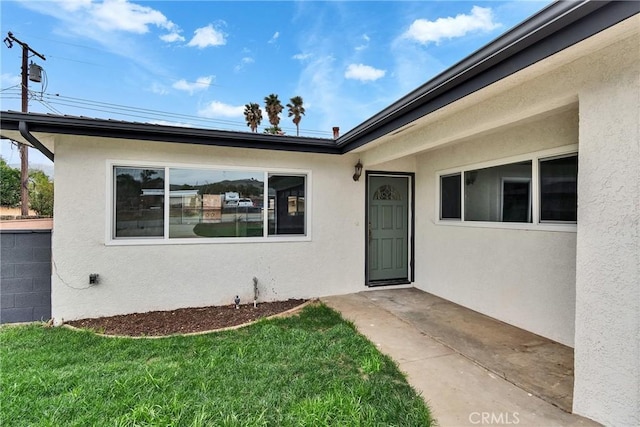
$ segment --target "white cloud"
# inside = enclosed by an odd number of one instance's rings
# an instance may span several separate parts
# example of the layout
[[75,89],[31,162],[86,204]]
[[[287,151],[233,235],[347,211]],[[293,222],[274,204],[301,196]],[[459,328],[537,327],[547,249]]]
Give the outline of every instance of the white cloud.
[[186,91],[192,94],[195,92],[202,91],[206,90],[211,84],[215,76],[206,76],[204,77],[200,77],[194,82],[189,82],[184,79],[182,79],[174,83],[172,86],[175,89]]
[[160,12],[149,7],[133,3],[126,0],[106,0],[101,3],[81,3],[76,10],[83,8],[88,12],[93,19],[95,25],[106,31],[122,31],[143,34],[149,32],[149,25],[154,25],[171,31],[177,27]]
[[65,0],[58,2],[60,6],[67,11],[72,12],[80,9],[89,7],[91,5],[92,1],[93,0]]
[[169,93],[169,90],[163,85],[159,83],[155,82],[153,82],[148,90],[153,93],[159,95],[165,95]]
[[149,60],[147,55],[141,55],[138,46],[128,34],[146,34],[157,28],[163,30],[167,33],[159,37],[166,42],[180,41],[182,30],[158,10],[126,0],[105,0],[100,2],[89,0],[51,0],[53,1],[37,2],[29,1],[20,3],[22,6],[37,13],[53,17],[58,21],[56,31],[63,33],[67,36],[72,35],[96,41],[104,46],[111,52],[134,60],[139,63],[148,64]]
[[244,105],[236,106],[225,104],[221,102],[217,101],[212,101],[203,108],[198,111],[198,115],[202,117],[211,118],[227,117],[228,118],[236,118],[243,117],[244,113]]
[[363,81],[373,81],[377,80],[381,78],[386,74],[386,70],[377,69],[373,67],[367,65],[361,64],[350,64],[345,72],[344,77],[348,79],[351,79]]
[[3,90],[9,87],[16,86],[21,84],[21,76],[17,74],[6,73],[2,73],[0,76],[0,86]]
[[370,40],[370,38],[367,34],[363,34],[361,37],[364,43],[360,45],[355,48],[356,51],[360,51],[365,49],[368,48]]
[[300,53],[293,55],[292,58],[301,61],[303,61],[312,57],[312,54],[310,53]]
[[179,32],[171,32],[171,33],[160,36],[160,39],[168,43],[178,42],[182,42],[186,40],[185,39]]
[[269,43],[275,43],[279,37],[280,35],[280,34],[277,30],[268,42]]
[[190,46],[194,46],[202,49],[209,46],[218,46],[226,44],[226,39],[224,33],[214,28],[212,24],[209,24],[208,26],[196,29],[194,32],[195,35],[187,45]]
[[[334,57],[328,56],[323,56],[316,54],[313,60],[308,62],[301,72],[295,93],[301,94],[304,98],[304,102],[308,117],[316,117],[318,122],[316,130],[326,131],[330,137],[332,126],[340,126],[344,119],[345,111],[353,112],[349,105],[350,99],[344,96],[341,85],[340,71],[336,70]],[[301,126],[305,126],[305,118],[303,118]],[[339,109],[334,107],[340,105]]]
[[473,6],[470,14],[460,14],[455,17],[439,18],[435,21],[431,21],[424,19],[418,19],[413,22],[403,36],[423,44],[431,42],[438,43],[444,39],[449,39],[463,36],[472,31],[490,31],[500,27],[499,23],[494,22],[494,17],[491,9],[477,6]]
[[255,62],[253,58],[251,57],[243,57],[240,62],[240,64],[239,64],[234,67],[234,71],[237,72],[238,72],[244,69],[246,65],[247,65],[251,64]]

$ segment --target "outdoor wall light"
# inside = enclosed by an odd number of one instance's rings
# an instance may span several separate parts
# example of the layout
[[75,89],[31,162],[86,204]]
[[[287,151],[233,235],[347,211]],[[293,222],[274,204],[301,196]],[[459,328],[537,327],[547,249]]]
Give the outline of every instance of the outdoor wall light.
[[356,181],[358,181],[362,173],[363,166],[360,160],[358,160],[358,163],[354,166],[355,168],[355,172],[353,176],[353,180]]

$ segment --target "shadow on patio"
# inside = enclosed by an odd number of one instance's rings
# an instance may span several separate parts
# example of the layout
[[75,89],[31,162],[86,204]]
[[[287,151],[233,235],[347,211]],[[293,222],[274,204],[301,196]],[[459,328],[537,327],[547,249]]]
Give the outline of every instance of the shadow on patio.
[[[519,414],[520,425],[597,425],[586,419],[571,414],[573,389],[573,349],[545,338],[507,324],[414,288],[364,291],[356,294],[326,297],[321,299],[355,323],[359,330],[398,362],[400,366],[423,392],[445,424],[468,424],[475,411],[499,411],[503,414]],[[497,383],[499,378],[507,381],[510,385]]]

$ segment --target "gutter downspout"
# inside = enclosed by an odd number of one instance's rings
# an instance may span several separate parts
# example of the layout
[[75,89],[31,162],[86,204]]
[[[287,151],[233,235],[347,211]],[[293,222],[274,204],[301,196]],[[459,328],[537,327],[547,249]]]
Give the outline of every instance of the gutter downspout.
[[34,136],[29,132],[28,126],[26,121],[19,121],[19,131],[22,137],[24,138],[37,149],[45,155],[49,160],[54,161],[54,154],[46,147]]

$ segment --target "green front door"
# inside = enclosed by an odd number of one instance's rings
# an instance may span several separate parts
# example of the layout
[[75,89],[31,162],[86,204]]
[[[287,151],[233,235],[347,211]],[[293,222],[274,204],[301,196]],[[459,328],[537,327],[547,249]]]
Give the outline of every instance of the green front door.
[[368,205],[367,284],[371,285],[387,282],[409,282],[408,254],[409,248],[409,217],[408,213],[409,203],[409,176],[397,176],[369,175],[367,201]]

